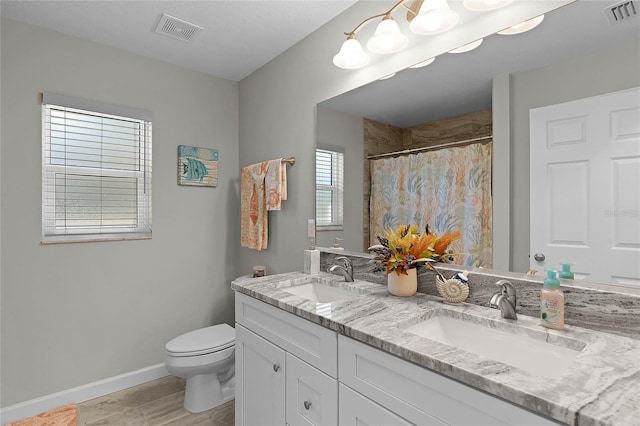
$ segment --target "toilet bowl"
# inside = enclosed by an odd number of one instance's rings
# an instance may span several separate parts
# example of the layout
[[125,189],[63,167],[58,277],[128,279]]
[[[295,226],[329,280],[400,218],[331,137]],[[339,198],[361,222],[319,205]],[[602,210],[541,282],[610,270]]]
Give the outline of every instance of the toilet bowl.
[[166,344],[165,365],[168,371],[173,375],[186,379],[186,386],[184,402],[184,407],[188,412],[196,413],[208,410],[234,398],[235,394],[234,362],[235,350],[235,330],[227,324],[220,324],[189,332],[172,339]]

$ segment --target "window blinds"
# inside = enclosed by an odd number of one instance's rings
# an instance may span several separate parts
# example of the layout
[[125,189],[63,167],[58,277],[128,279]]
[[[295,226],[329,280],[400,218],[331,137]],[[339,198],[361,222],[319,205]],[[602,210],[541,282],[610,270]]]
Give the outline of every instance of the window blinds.
[[316,149],[316,225],[319,227],[342,227],[343,221],[344,159],[344,154],[340,152],[322,149]]
[[[151,120],[114,114],[118,107],[98,104],[89,105],[89,101],[44,94],[43,99],[43,242],[103,239],[146,238],[151,237]],[[81,109],[70,106],[80,104],[90,109]],[[144,116],[132,110],[127,110],[135,116]]]

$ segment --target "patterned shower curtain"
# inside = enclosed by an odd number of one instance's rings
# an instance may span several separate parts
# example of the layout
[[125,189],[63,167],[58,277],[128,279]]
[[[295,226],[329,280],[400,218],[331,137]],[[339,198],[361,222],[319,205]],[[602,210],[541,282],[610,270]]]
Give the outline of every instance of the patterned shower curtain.
[[371,160],[370,236],[372,245],[377,243],[376,236],[391,228],[404,224],[415,224],[424,230],[428,223],[430,231],[439,234],[461,230],[461,239],[452,244],[453,251],[464,254],[455,257],[454,263],[469,266],[492,267],[492,220],[491,175],[492,142],[437,150],[391,158]]

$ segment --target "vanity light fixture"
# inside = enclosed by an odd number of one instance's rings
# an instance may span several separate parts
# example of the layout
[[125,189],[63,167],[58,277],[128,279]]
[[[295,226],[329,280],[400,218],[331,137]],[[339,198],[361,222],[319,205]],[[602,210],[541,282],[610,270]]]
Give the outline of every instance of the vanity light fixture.
[[496,34],[505,35],[511,35],[523,33],[532,29],[538,26],[544,19],[544,14],[539,16],[528,20],[499,32]]
[[487,11],[496,9],[501,8],[510,4],[513,0],[464,0],[463,4],[466,9],[473,11]]
[[457,48],[451,50],[447,53],[453,53],[455,54],[468,52],[478,47],[483,41],[483,39],[479,39],[477,40]]
[[431,64],[435,61],[435,57],[432,57],[432,58],[422,61],[411,66],[408,68],[414,69],[421,68],[427,66]]
[[341,48],[339,53],[334,56],[333,63],[340,68],[353,69],[364,67],[368,64],[369,60],[361,45],[356,39],[357,32],[370,21],[382,17],[382,20],[377,27],[374,36],[367,42],[366,46],[371,52],[379,54],[386,54],[400,51],[408,45],[408,39],[400,30],[398,25],[393,19],[392,14],[402,7],[408,8],[407,17],[411,31],[418,34],[436,34],[450,29],[458,23],[459,19],[458,14],[450,8],[446,0],[415,0],[410,7],[405,4],[410,0],[400,0],[386,12],[369,17],[356,26],[351,32],[344,33],[347,37]]

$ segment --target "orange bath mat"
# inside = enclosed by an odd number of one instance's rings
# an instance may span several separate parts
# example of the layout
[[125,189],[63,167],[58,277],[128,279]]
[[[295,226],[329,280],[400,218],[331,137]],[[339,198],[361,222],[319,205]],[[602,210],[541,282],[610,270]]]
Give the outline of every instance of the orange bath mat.
[[6,424],[5,426],[77,426],[77,415],[76,404],[70,404],[41,414],[15,422]]

